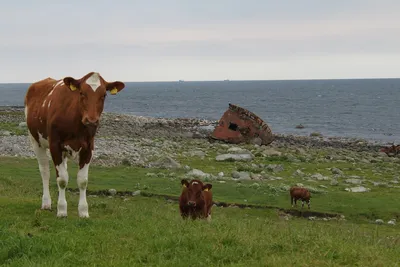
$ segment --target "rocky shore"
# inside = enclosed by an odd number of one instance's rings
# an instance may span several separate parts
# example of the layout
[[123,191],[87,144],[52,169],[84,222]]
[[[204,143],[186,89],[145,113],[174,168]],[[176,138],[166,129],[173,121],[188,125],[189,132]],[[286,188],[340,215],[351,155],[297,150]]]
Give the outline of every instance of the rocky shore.
[[[212,140],[208,138],[218,121],[211,121],[195,119],[167,119],[108,113],[103,113],[101,124],[95,143],[96,148],[93,163],[106,166],[114,166],[122,164],[129,165],[135,165],[147,167],[152,166],[159,160],[167,158],[171,161],[178,156],[186,155],[203,156],[209,148],[217,152],[223,147],[235,147],[219,141]],[[348,157],[358,159],[362,158],[367,162],[376,156],[382,144],[373,143],[362,139],[328,138],[321,136],[304,136],[282,135],[276,134],[274,142],[267,147],[263,146],[252,145],[251,154],[263,153],[271,149],[277,149],[282,152],[288,157],[299,152],[307,156],[309,150],[321,149],[328,150],[347,151]],[[34,155],[26,135],[26,128],[23,107],[0,107],[0,156],[7,156],[34,157]]]

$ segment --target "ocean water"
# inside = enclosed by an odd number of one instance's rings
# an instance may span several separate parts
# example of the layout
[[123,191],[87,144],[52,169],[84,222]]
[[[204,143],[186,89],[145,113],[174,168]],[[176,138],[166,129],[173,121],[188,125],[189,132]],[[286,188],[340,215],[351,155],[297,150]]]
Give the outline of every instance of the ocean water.
[[[115,96],[109,96],[106,100],[105,111],[139,115],[144,116],[173,118],[182,117],[191,117],[218,120],[228,107],[228,103],[236,104],[253,112],[263,119],[271,128],[273,132],[287,134],[308,135],[313,132],[319,132],[326,136],[358,137],[383,142],[400,142],[400,79],[349,79],[347,80],[301,80],[279,81],[230,81],[178,82],[127,82],[124,90]],[[29,84],[4,84],[0,85],[0,106],[13,105],[22,106],[26,90]],[[294,128],[300,123],[304,125],[304,129]]]

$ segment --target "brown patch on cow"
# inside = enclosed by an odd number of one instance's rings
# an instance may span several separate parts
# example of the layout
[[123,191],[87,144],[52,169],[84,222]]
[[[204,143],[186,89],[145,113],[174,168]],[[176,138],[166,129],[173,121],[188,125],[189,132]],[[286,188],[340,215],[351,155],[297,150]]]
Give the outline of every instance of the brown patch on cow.
[[302,202],[302,209],[304,206],[304,202],[307,202],[308,206],[308,209],[310,209],[310,202],[311,194],[308,189],[300,187],[292,187],[290,188],[291,204],[293,208],[293,203],[294,201],[294,205],[297,206],[297,200],[301,200]]
[[211,218],[211,211],[213,203],[212,198],[211,184],[205,184],[201,181],[196,179],[191,180],[190,182],[185,179],[181,180],[182,190],[181,194],[179,198],[179,205],[181,216],[185,219],[189,217],[193,219],[200,218]]

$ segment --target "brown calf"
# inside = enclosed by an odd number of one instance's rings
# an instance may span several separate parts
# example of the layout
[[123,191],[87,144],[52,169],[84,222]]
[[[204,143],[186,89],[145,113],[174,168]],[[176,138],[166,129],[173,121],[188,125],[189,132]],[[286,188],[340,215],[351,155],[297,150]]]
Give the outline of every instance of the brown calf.
[[194,179],[189,182],[184,178],[181,182],[183,187],[182,192],[179,198],[179,205],[181,216],[185,219],[189,217],[193,219],[200,218],[207,218],[208,221],[211,221],[212,195],[211,189],[213,185],[209,184],[204,184],[201,180]]
[[388,147],[384,147],[380,149],[380,152],[384,152],[385,153],[389,156],[395,156],[399,154],[400,154],[400,145],[395,145],[393,144],[392,146]]
[[77,174],[77,182],[80,193],[78,212],[80,217],[89,217],[86,195],[86,190],[88,182],[88,173],[94,147],[94,137],[98,128],[107,93],[116,94],[125,87],[124,83],[118,81],[109,83],[104,80],[98,73],[92,72],[77,80],[71,77],[66,77],[60,80],[49,78],[34,83],[28,88],[25,99],[25,114],[31,143],[38,162],[43,184],[42,209],[51,209],[51,199],[49,189],[50,172],[49,167],[49,160],[46,154],[48,148],[56,170],[58,190],[57,217],[67,217],[67,202],[65,196],[65,190],[68,184],[69,177],[67,169],[67,158],[77,158],[79,163],[79,170]]
[[294,202],[294,203],[297,207],[297,200],[299,200],[299,198],[302,202],[302,209],[304,206],[304,202],[307,202],[308,206],[308,209],[310,209],[310,201],[311,195],[308,189],[300,187],[292,187],[290,188],[291,204],[293,208],[293,200]]

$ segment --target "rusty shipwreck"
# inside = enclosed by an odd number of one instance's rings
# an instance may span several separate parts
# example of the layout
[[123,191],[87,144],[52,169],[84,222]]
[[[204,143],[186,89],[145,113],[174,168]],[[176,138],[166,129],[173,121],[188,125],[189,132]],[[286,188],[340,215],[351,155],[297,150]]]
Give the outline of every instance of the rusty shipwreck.
[[229,108],[225,112],[219,121],[219,122],[210,136],[212,139],[221,140],[226,142],[235,144],[242,143],[253,143],[261,145],[269,145],[274,139],[270,128],[263,120],[253,113],[239,106],[229,103]]

